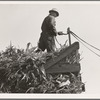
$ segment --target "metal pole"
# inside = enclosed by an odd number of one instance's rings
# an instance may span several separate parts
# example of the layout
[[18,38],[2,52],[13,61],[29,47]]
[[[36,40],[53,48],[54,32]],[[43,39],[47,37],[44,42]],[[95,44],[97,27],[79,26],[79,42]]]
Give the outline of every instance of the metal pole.
[[70,32],[70,28],[68,26],[67,32],[69,40],[69,47],[71,44],[71,37]]

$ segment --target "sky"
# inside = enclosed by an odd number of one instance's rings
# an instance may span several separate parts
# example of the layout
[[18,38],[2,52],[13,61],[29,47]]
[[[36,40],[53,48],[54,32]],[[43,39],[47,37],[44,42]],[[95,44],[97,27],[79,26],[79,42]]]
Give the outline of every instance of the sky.
[[[38,45],[37,44],[40,36],[41,30],[41,25],[44,18],[49,14],[49,10],[51,10],[53,8],[57,8],[59,12],[60,16],[56,18],[56,24],[57,31],[62,31],[65,33],[67,32],[67,28],[70,27],[70,30],[89,43],[93,45],[98,48],[100,48],[100,2],[83,1],[70,1],[72,2],[67,1],[45,2],[41,1],[38,2],[16,2],[2,3],[0,2],[0,45],[0,50],[4,50],[9,46],[10,42],[16,47],[19,48],[23,48],[25,49],[28,42],[31,42],[33,47]],[[81,55],[81,58],[83,58],[80,63],[81,64],[81,68],[82,78],[83,82],[85,82],[86,88],[86,92],[83,94],[91,94],[95,95],[95,94],[99,95],[100,91],[100,57],[94,54],[86,48],[80,43],[80,47],[79,51]],[[62,36],[57,36],[58,41],[63,45],[68,38],[68,36],[64,36],[66,35]],[[72,43],[76,41],[77,41],[72,35],[71,37]],[[99,55],[100,53],[100,52],[95,50]],[[59,47],[59,46],[56,42],[57,47]]]

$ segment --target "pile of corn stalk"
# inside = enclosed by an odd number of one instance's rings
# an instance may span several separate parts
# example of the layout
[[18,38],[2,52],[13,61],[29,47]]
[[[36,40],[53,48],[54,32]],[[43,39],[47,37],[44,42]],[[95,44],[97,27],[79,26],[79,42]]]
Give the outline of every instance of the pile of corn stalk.
[[18,49],[15,47],[11,45],[7,47],[5,51],[0,52],[0,93],[80,93],[84,91],[85,91],[85,87],[83,82],[82,84],[81,75],[80,73],[78,76],[76,76],[72,73],[67,74],[69,75],[63,74],[46,74],[44,69],[43,66],[46,62],[47,58],[47,55],[49,54],[40,52],[41,53],[36,53],[34,52],[36,48],[37,47],[33,47],[32,49],[29,50],[27,48],[26,50],[22,49]]

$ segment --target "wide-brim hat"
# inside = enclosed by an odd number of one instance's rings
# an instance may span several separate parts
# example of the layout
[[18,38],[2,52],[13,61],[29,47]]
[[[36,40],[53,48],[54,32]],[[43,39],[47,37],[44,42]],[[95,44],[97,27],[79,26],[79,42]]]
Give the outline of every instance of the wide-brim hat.
[[54,12],[58,15],[56,16],[59,16],[59,13],[56,8],[52,8],[54,9],[49,10],[49,13]]

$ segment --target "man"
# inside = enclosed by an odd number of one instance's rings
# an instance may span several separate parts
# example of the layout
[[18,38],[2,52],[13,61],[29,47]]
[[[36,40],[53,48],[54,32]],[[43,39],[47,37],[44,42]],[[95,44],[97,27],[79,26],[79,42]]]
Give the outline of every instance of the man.
[[54,37],[58,35],[56,34],[60,35],[64,34],[61,32],[57,32],[56,27],[55,29],[56,23],[55,18],[59,16],[59,14],[58,12],[55,8],[49,11],[49,15],[45,18],[42,24],[41,29],[42,30],[38,45],[38,47],[39,49],[35,51],[38,52],[41,50],[44,51],[46,48],[47,52],[54,52],[55,50],[55,41]]

